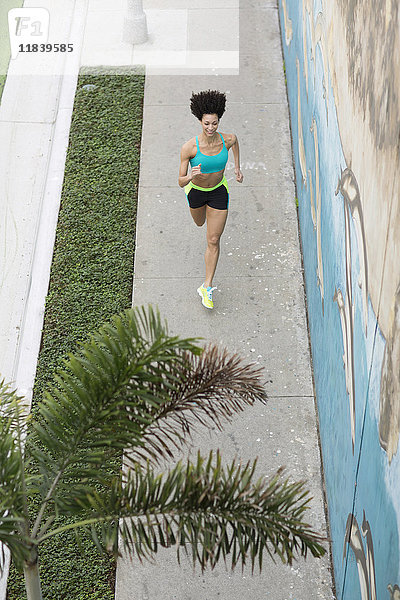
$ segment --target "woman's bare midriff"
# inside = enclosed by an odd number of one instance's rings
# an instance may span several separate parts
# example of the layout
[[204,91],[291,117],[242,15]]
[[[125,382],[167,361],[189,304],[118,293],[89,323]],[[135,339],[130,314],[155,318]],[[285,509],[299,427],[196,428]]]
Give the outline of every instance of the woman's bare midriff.
[[223,178],[224,170],[213,173],[196,175],[192,180],[192,183],[200,187],[209,188],[216,186]]

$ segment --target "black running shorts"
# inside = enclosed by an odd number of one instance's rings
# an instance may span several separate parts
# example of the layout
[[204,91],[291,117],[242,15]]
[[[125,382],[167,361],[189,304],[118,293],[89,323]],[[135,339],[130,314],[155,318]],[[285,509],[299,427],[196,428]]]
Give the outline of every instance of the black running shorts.
[[213,208],[221,210],[227,210],[229,203],[229,191],[225,175],[220,183],[211,188],[202,188],[195,185],[191,182],[184,188],[185,192],[190,208],[199,208],[207,204],[208,205]]

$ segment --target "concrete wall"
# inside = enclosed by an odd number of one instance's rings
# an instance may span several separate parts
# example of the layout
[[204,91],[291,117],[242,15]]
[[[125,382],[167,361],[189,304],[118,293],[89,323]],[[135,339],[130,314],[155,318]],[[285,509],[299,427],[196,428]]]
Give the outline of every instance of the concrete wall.
[[310,331],[331,531],[337,595],[340,600],[400,600],[400,454],[399,441],[400,419],[400,34],[400,11],[398,0],[278,0],[290,109]]

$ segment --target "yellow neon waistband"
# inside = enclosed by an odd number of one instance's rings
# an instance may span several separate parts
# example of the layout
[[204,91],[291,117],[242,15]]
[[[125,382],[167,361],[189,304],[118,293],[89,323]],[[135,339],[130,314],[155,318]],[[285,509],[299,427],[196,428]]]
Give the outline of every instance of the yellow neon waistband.
[[190,181],[188,185],[189,185],[194,188],[203,191],[211,191],[224,184],[227,183],[226,177],[224,176],[220,182],[216,185],[212,187],[208,188],[204,188],[196,185],[191,182]]

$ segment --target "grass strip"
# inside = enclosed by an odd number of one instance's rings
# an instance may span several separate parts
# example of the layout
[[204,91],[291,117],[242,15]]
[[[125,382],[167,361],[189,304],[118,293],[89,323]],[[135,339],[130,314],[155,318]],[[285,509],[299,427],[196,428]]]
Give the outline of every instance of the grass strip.
[[[69,351],[74,351],[77,341],[83,341],[103,322],[108,321],[113,314],[131,306],[138,180],[143,109],[144,77],[142,72],[124,74],[83,74],[79,76],[73,112],[60,210],[46,306],[43,332],[35,383],[32,410],[40,399],[47,385]],[[84,545],[84,551],[79,550],[73,533],[67,533],[40,546],[40,568],[43,596],[46,600],[114,600],[115,563],[112,558],[100,555],[89,540]],[[23,576],[11,565],[7,593],[8,600],[26,600]]]

